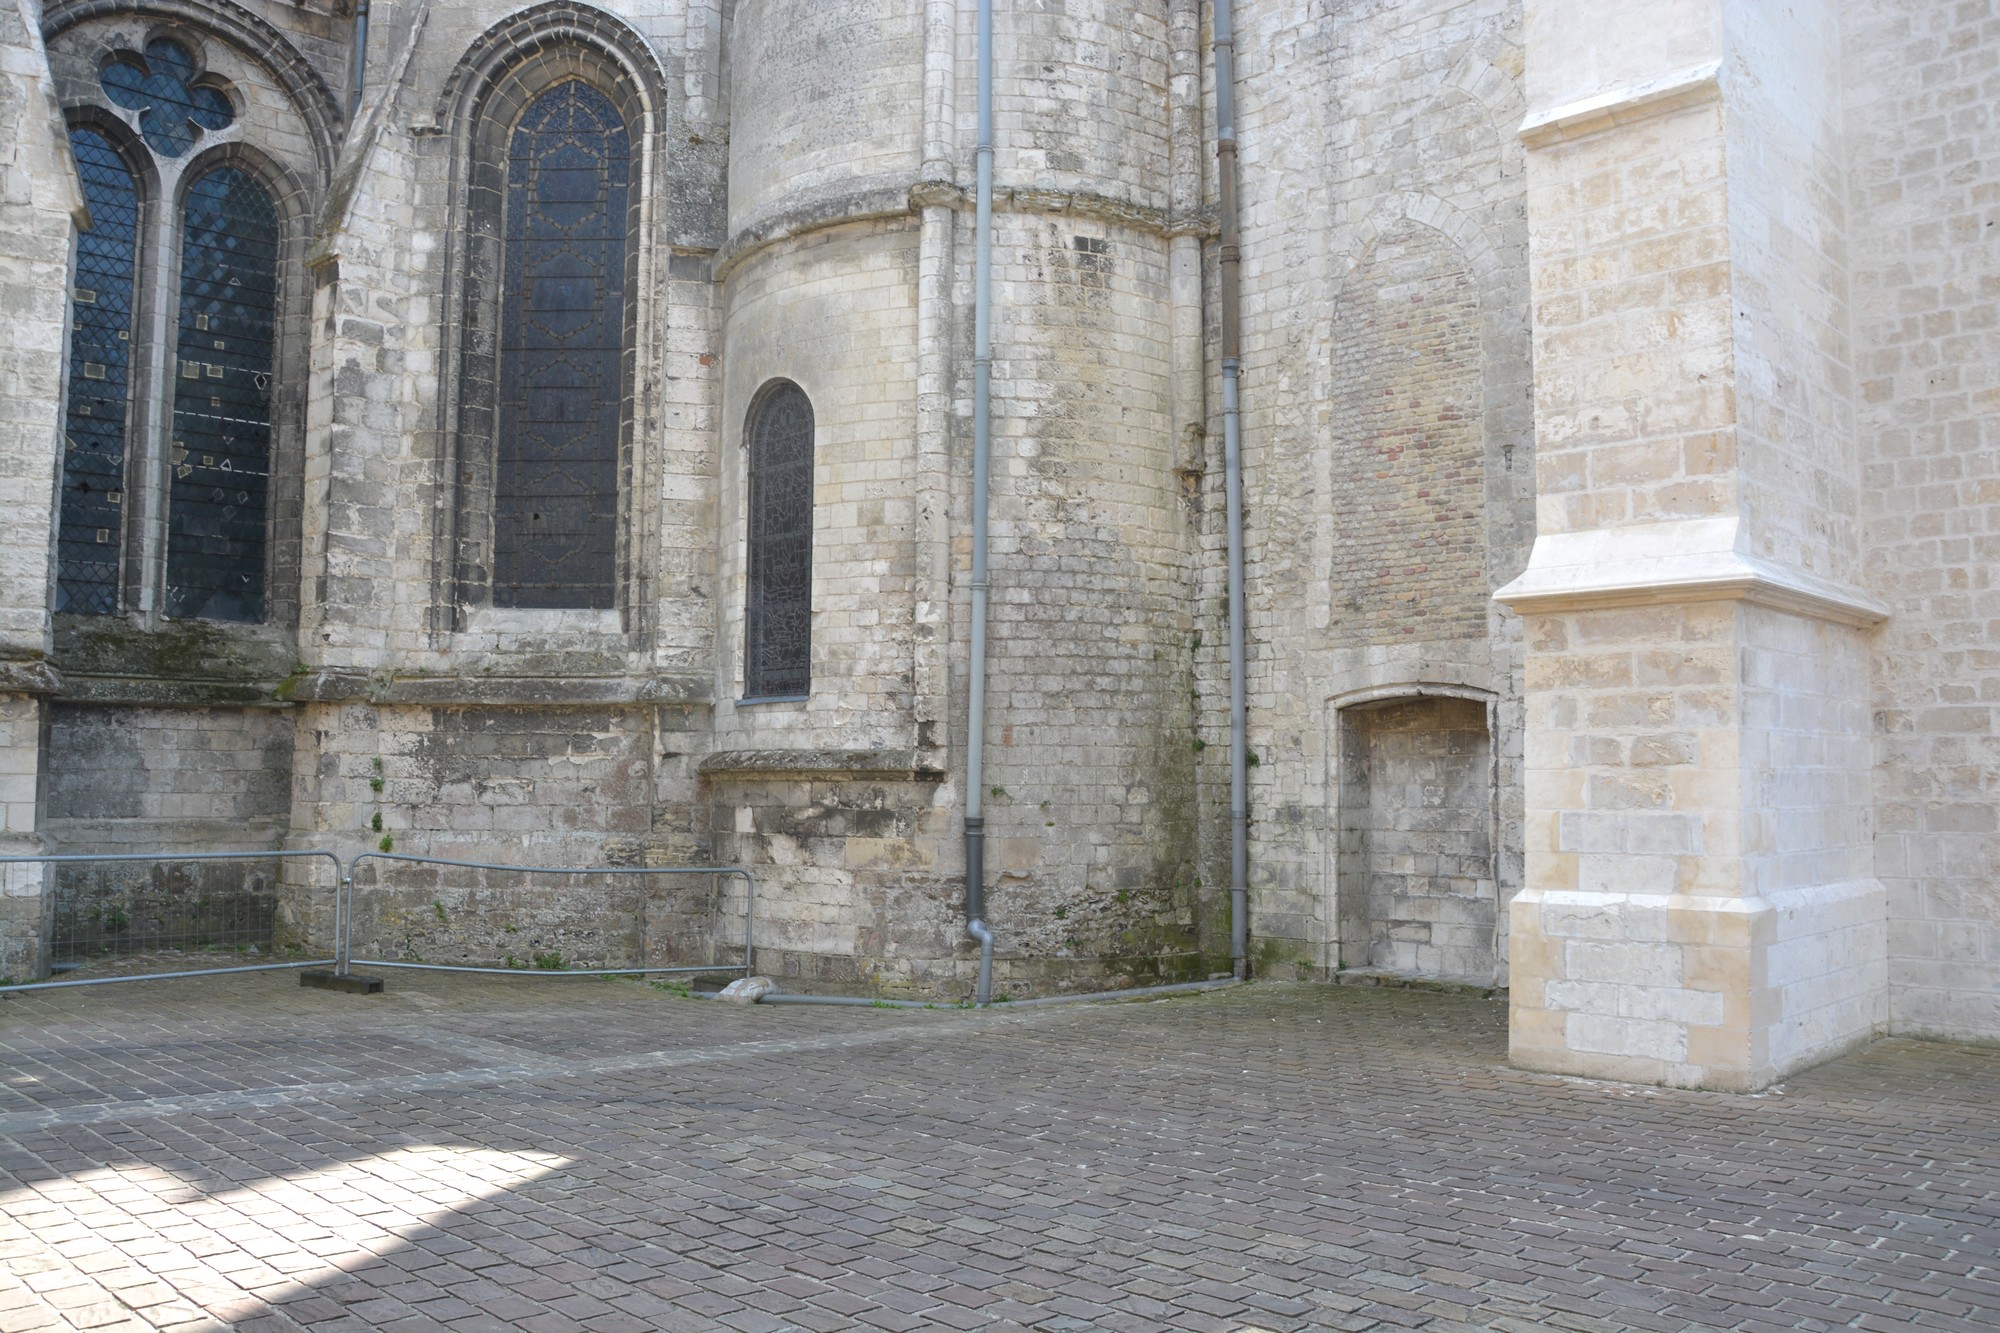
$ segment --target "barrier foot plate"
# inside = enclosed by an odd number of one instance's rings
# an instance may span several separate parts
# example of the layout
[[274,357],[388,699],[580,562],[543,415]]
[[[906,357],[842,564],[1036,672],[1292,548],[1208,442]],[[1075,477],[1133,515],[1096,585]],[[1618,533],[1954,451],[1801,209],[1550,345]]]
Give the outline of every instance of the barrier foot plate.
[[300,985],[304,987],[358,994],[375,994],[384,991],[383,978],[352,973],[344,975],[325,969],[305,969],[299,973]]

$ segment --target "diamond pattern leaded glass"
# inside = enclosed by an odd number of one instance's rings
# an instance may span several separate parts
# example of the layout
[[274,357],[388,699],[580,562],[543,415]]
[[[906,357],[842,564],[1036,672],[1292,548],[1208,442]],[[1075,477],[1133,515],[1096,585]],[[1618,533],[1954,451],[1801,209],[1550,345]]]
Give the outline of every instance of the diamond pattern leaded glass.
[[580,80],[551,87],[532,101],[511,138],[505,207],[494,518],[494,605],[527,608],[604,608],[613,605],[625,307],[626,238],[630,159],[626,125],[609,98]]
[[56,611],[79,614],[114,614],[117,610],[123,526],[124,476],[138,208],[133,174],[108,140],[95,130],[80,127],[69,134],[92,225],[77,237],[57,559]]
[[138,113],[141,134],[148,145],[163,157],[176,158],[188,153],[204,131],[219,131],[233,123],[234,111],[222,90],[199,80],[199,69],[192,54],[181,44],[165,37],[148,42],[143,55],[129,50],[118,52],[100,75],[105,95],[116,105]]
[[813,412],[805,393],[793,384],[781,383],[764,392],[755,407],[749,429],[748,586],[746,601],[745,697],[803,697],[809,690],[813,517]]
[[223,165],[202,175],[187,192],[183,218],[181,291],[171,450],[166,603],[168,615],[255,622],[263,618],[267,495],[270,469],[271,401],[279,228],[270,194],[241,168]]

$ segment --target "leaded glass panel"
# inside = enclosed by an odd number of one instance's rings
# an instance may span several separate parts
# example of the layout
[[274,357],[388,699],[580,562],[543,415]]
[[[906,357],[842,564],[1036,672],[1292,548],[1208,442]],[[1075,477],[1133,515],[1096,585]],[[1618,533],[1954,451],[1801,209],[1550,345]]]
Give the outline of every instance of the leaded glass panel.
[[765,391],[754,408],[749,430],[748,581],[745,614],[746,638],[745,697],[805,696],[809,690],[813,519],[813,413],[807,396],[795,385],[783,382]]
[[535,97],[512,135],[507,163],[495,469],[493,602],[497,606],[531,608],[603,608],[613,606],[616,559],[619,435],[623,409],[626,244],[630,157],[626,123],[610,100],[587,83],[572,79]]
[[91,128],[72,129],[70,139],[92,225],[78,236],[74,279],[57,560],[56,611],[80,614],[111,614],[117,611],[124,508],[124,482],[138,210],[137,187],[128,165],[105,137]]
[[169,615],[256,622],[264,616],[267,495],[270,475],[271,407],[279,236],[278,216],[268,191],[245,170],[225,164],[202,175],[188,190],[183,214],[182,271],[171,449],[166,606]]

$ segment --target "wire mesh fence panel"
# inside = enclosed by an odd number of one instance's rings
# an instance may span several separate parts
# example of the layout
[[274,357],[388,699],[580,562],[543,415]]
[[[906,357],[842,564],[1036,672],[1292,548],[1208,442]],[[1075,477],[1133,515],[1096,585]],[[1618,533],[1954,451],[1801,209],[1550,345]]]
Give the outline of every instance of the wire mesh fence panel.
[[52,878],[57,888],[50,952],[58,973],[111,966],[105,975],[0,985],[8,990],[332,964],[340,981],[357,955],[375,967],[470,967],[552,975],[750,969],[755,908],[755,879],[740,867],[537,867],[368,851],[345,864],[332,852],[271,852],[74,854],[0,857],[0,892],[13,899],[39,898]]
[[52,963],[82,965],[113,958],[152,955],[259,957],[272,954],[277,945],[277,860],[260,861],[164,861],[156,863],[67,863],[55,865],[54,911],[50,943]]
[[[311,955],[310,948],[329,953],[332,939],[311,940],[286,926],[287,898],[322,896],[333,909],[331,937],[340,935],[342,866],[330,852],[273,852],[60,854],[0,857],[0,896],[22,899],[49,891],[47,962],[58,980],[11,982],[0,990],[36,989],[173,976],[314,966],[336,960]],[[288,882],[280,873],[288,864],[295,872]]]

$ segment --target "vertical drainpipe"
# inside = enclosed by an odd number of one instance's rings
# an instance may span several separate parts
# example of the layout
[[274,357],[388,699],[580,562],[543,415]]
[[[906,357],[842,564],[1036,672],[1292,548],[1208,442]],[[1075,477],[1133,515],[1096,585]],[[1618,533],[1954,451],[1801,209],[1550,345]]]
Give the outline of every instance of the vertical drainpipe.
[[993,935],[984,922],[983,769],[988,598],[988,499],[990,462],[992,181],[994,140],[992,98],[993,64],[993,0],[979,0],[978,12],[975,279],[973,454],[971,628],[968,712],[967,785],[964,825],[967,935],[979,942],[981,953],[975,1001],[982,1006],[990,1002]]
[[1239,396],[1240,354],[1240,238],[1236,181],[1237,162],[1234,117],[1233,23],[1230,0],[1213,0],[1213,43],[1216,81],[1218,185],[1220,215],[1219,280],[1227,532],[1227,623],[1230,681],[1231,948],[1235,974],[1240,979],[1248,977],[1246,684],[1242,477]]
[[358,112],[364,88],[365,68],[369,14],[369,0],[357,0],[354,16],[354,31],[352,64],[353,68],[349,111],[350,121]]

